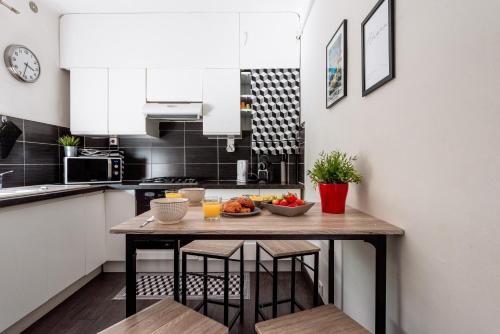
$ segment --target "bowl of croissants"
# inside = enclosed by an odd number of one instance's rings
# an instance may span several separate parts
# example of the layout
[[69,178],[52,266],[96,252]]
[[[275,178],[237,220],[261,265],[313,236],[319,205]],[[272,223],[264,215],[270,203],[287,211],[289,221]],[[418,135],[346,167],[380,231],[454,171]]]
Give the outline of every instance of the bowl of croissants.
[[233,198],[223,203],[222,209],[222,213],[224,216],[237,217],[244,217],[253,216],[259,214],[261,211],[249,197],[241,196],[242,197]]

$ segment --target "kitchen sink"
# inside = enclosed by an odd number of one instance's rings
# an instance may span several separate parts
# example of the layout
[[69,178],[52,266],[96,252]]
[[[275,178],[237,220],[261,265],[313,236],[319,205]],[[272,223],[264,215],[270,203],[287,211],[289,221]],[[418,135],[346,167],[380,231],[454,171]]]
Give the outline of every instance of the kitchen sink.
[[24,196],[54,192],[69,190],[88,187],[90,185],[39,185],[35,186],[17,187],[10,188],[6,188],[0,189],[0,199],[4,198]]

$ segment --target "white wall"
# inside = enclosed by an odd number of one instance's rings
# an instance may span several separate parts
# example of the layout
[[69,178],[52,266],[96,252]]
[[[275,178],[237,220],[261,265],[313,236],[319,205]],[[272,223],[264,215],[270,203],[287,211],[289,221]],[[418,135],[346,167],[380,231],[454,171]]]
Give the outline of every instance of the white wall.
[[6,47],[11,44],[23,44],[35,52],[41,64],[41,76],[36,83],[30,84],[19,82],[10,75],[2,59],[0,66],[0,114],[7,115],[63,126],[69,126],[69,75],[64,71],[59,69],[59,22],[57,13],[39,3],[39,13],[35,14],[28,8],[28,1],[12,0],[8,2],[20,10],[22,14],[16,15],[0,5],[0,50],[2,54]]
[[[482,2],[446,0],[396,1],[396,79],[365,98],[361,98],[361,52],[360,23],[377,1],[316,0],[302,39],[302,97],[303,115],[306,122],[306,169],[310,167],[320,151],[338,148],[359,156],[359,167],[366,179],[362,185],[352,187],[349,198],[350,205],[404,228],[407,233],[403,238],[389,241],[388,268],[388,333],[494,333],[500,326],[500,240],[500,208],[499,204],[500,136],[500,26],[498,19],[500,1],[486,0]],[[343,305],[345,311],[372,331],[374,327],[374,252],[370,246],[361,242],[343,242]],[[343,18],[348,19],[348,97],[330,110],[325,110],[325,46]],[[305,192],[308,199],[319,199],[309,183]],[[327,269],[322,266],[323,278]]]

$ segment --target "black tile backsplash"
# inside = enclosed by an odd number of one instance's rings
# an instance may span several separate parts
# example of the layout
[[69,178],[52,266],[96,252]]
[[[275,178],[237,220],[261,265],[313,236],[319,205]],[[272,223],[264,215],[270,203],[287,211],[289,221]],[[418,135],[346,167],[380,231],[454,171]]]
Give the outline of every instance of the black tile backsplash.
[[[248,160],[250,165],[250,172],[257,173],[257,156],[251,151],[251,131],[244,131],[241,139],[235,139],[236,150],[232,154],[226,151],[227,140],[223,139],[210,139],[202,133],[202,122],[162,122],[160,126],[160,138],[154,138],[120,137],[119,144],[119,149],[124,151],[125,159],[125,171],[124,180],[129,181],[141,180],[147,177],[172,176],[190,176],[212,180],[234,181],[236,177],[236,166],[237,160]],[[296,158],[288,157],[288,168],[294,170],[288,172],[289,183],[296,183],[303,174],[303,166],[297,177],[296,168]],[[280,182],[279,165],[282,156],[271,157],[271,161],[277,164],[278,173],[275,173],[274,182]],[[84,141],[87,145],[87,136]]]
[[4,159],[0,159],[0,172],[13,170],[13,173],[7,174],[3,177],[3,187],[16,187],[28,185],[49,184],[60,183],[62,180],[62,168],[64,154],[61,146],[57,144],[57,139],[64,134],[68,134],[70,129],[44,123],[7,116],[7,118],[15,123],[23,132],[16,142],[8,157]]
[[[163,176],[192,176],[209,180],[232,181],[236,180],[236,160],[249,160],[250,172],[256,173],[258,157],[251,151],[251,131],[244,131],[241,139],[235,139],[236,149],[234,153],[226,152],[226,139],[208,139],[202,132],[202,122],[160,122],[160,138],[119,137],[119,149],[124,152],[125,166],[124,181],[139,181],[145,178]],[[8,157],[0,160],[0,172],[11,170],[15,172],[4,176],[3,186],[8,187],[43,184],[63,183],[63,162],[64,154],[63,147],[56,143],[59,136],[70,134],[69,128],[11,117],[7,118],[12,121],[23,131]],[[301,155],[288,157],[288,183],[304,182],[304,143],[301,139]],[[109,149],[109,138],[105,136],[97,137],[86,136],[81,138],[81,147]],[[280,181],[279,169],[280,156],[271,157],[275,183]],[[302,131],[301,137],[305,138]]]

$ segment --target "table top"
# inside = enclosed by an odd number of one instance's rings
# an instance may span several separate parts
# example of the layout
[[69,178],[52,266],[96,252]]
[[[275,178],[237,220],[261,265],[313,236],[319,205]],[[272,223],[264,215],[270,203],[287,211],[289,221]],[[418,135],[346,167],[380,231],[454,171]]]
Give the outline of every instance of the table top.
[[366,214],[353,208],[347,207],[345,214],[326,214],[321,212],[320,204],[315,204],[306,214],[295,217],[286,217],[273,214],[264,209],[260,215],[242,218],[222,217],[220,222],[204,222],[201,205],[190,207],[185,217],[178,224],[165,225],[154,222],[142,227],[140,226],[152,215],[151,211],[146,212],[125,222],[111,228],[109,232],[117,234],[132,234],[190,236],[221,237],[238,236],[245,236],[248,240],[252,235],[259,238],[277,236],[316,237],[316,239],[328,238],[328,236],[357,235],[361,236],[370,235],[392,235],[396,236],[405,234],[403,229]]

